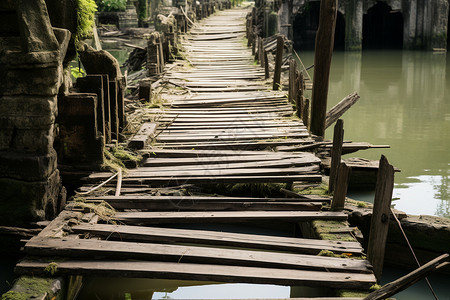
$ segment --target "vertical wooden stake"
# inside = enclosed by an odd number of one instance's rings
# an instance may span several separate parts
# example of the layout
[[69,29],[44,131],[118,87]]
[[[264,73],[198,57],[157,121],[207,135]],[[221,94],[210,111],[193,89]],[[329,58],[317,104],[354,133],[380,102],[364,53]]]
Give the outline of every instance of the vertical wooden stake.
[[351,168],[348,167],[345,162],[341,162],[339,166],[338,172],[337,174],[335,186],[335,190],[333,195],[333,199],[331,205],[332,210],[340,210],[344,209],[346,196],[348,187],[349,176],[350,174]]
[[[296,101],[295,92],[296,88],[295,83],[296,76],[295,78],[296,69],[295,60],[291,58],[289,61],[289,82],[288,97],[290,102],[293,103]],[[299,107],[297,107],[297,111],[299,111]]]
[[301,112],[303,108],[303,102],[304,104],[303,95],[304,90],[303,92],[304,82],[303,75],[300,71],[298,74],[298,82],[296,85],[296,99],[297,113],[298,117],[302,118],[301,117]]
[[310,113],[310,100],[305,98],[303,102],[302,109],[302,116],[301,118],[304,124],[307,128],[309,131],[310,127],[309,119]]
[[252,36],[253,34],[252,41],[252,55],[255,56],[256,52],[256,47],[257,37],[255,33],[254,32],[253,30],[252,32]]
[[267,53],[267,51],[264,51],[264,63],[265,75],[265,79],[268,79],[270,75],[269,72],[269,63]]
[[341,160],[343,140],[344,136],[343,121],[342,119],[338,119],[334,128],[333,145],[331,152],[331,162],[329,180],[329,193],[333,193],[337,173]]
[[380,161],[375,192],[373,212],[371,222],[368,249],[368,259],[373,266],[374,273],[379,283],[381,281],[383,264],[390,217],[390,209],[394,183],[394,169],[392,165],[391,166],[384,155],[382,155]]
[[273,84],[273,90],[278,90],[280,85],[281,73],[282,58],[283,54],[284,42],[282,36],[278,36],[277,39],[276,57],[275,62],[275,66]]
[[258,60],[260,63],[263,68],[262,62],[263,58],[262,48],[263,48],[262,38],[258,36]]
[[318,30],[316,35],[315,54],[315,58],[314,62],[315,66],[313,89],[312,93],[311,116],[311,133],[323,137],[325,133],[325,123],[327,104],[327,99],[331,61],[334,43],[334,38],[336,22],[338,0],[322,0],[320,3],[320,13]]

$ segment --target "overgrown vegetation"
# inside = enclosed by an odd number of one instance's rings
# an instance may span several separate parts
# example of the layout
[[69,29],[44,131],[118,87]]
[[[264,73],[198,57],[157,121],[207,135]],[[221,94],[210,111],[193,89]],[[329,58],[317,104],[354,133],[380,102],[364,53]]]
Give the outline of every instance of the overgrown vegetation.
[[96,1],[99,11],[106,12],[112,12],[125,11],[127,1],[125,0],[96,0]]
[[45,267],[44,271],[49,274],[53,276],[57,271],[58,264],[55,262],[51,262]]
[[115,216],[116,211],[110,204],[105,201],[93,202],[86,202],[86,199],[82,197],[75,197],[73,200],[74,206],[87,210],[96,214],[101,220],[111,224],[115,224],[117,223],[113,220],[114,214]]
[[93,32],[93,27],[95,23],[95,14],[97,10],[97,3],[93,0],[78,0],[77,17],[77,32],[74,37],[76,46],[79,41],[85,38],[91,37]]

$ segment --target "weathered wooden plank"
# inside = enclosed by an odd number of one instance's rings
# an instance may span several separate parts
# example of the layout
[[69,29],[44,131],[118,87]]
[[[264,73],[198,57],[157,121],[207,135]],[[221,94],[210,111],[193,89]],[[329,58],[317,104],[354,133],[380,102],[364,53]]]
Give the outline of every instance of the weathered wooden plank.
[[334,272],[363,273],[371,273],[371,266],[367,261],[342,258],[335,258],[310,255],[246,250],[196,246],[172,245],[148,243],[122,242],[88,239],[67,239],[33,238],[24,245],[24,252],[30,255],[71,257],[82,258],[101,257],[111,259],[135,259],[155,261],[162,261],[184,263],[202,263],[222,265],[239,265],[243,266],[286,269],[311,270]]
[[217,212],[119,212],[113,217],[118,221],[128,224],[154,224],[177,223],[217,222],[227,222],[240,223],[260,221],[276,221],[295,222],[317,220],[347,220],[347,214],[339,212],[318,212],[284,211],[275,211],[271,212],[259,211],[241,212],[243,211],[229,212],[222,212]]
[[237,163],[233,163],[226,161],[222,163],[215,161],[210,162],[205,164],[198,163],[194,165],[163,166],[158,167],[144,164],[144,167],[139,168],[139,170],[143,170],[148,168],[147,172],[162,172],[186,170],[211,170],[230,169],[253,168],[278,168],[283,167],[287,168],[292,167],[299,167],[314,164],[319,162],[315,161],[310,161],[299,159],[285,159],[281,160],[274,160],[276,161],[267,160],[263,162],[258,161],[252,162]]
[[[329,272],[294,270],[233,266],[225,266],[202,264],[185,264],[162,262],[134,261],[111,261],[80,260],[76,261],[63,261],[58,263],[55,276],[72,275],[107,276],[141,278],[151,278],[226,282],[272,284],[299,286],[327,286],[331,288],[363,289],[367,289],[374,284],[375,280],[373,274],[364,274]],[[26,259],[19,262],[14,270],[19,274],[45,275],[45,268],[51,261],[39,262]]]
[[[111,199],[107,201],[114,209],[133,209],[167,211],[285,211],[289,210],[308,211],[319,211],[322,207],[322,202],[295,202],[291,201],[285,202],[259,202],[245,201],[240,202],[234,201],[230,202],[224,201],[190,201],[189,199],[185,199],[176,203],[176,202],[169,200],[155,200],[149,201],[144,199],[129,201]],[[73,203],[73,207],[76,207],[77,203]],[[96,203],[99,201],[88,201],[91,202]]]
[[362,254],[363,249],[360,244],[356,242],[336,241],[270,236],[236,233],[189,229],[183,229],[147,227],[121,225],[99,224],[80,224],[72,227],[75,233],[82,234],[88,233],[100,237],[114,240],[144,242],[201,244],[217,246],[236,247],[277,251],[290,251],[290,252],[316,255],[323,250],[328,250],[338,253],[350,253],[358,255]]
[[227,164],[231,165],[237,163],[257,162],[255,166],[263,164],[265,166],[269,166],[265,164],[265,162],[278,161],[282,162],[285,160],[293,160],[299,164],[303,162],[304,164],[313,163],[318,163],[321,161],[311,153],[305,153],[305,155],[280,156],[268,155],[255,155],[233,156],[220,156],[212,158],[199,157],[189,158],[163,158],[151,157],[145,160],[142,165],[144,167],[159,167],[163,166],[167,167],[174,166],[202,165],[215,164],[213,165]]

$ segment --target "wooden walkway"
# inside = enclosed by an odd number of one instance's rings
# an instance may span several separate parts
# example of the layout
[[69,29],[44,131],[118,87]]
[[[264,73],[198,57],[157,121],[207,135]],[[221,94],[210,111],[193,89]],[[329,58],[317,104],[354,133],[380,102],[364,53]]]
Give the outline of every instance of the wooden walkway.
[[[293,111],[284,94],[269,90],[264,80],[264,70],[254,65],[251,50],[244,45],[245,11],[234,9],[221,12],[201,22],[193,28],[183,43],[189,65],[172,67],[165,78],[175,87],[163,97],[169,101],[165,109],[152,112],[159,117],[155,141],[143,150],[149,155],[142,166],[129,171],[123,178],[119,195],[82,196],[82,201],[73,202],[36,237],[31,239],[24,248],[29,256],[18,264],[16,270],[23,274],[45,274],[44,268],[57,257],[65,258],[57,261],[56,274],[75,274],[95,276],[111,276],[271,284],[368,290],[376,281],[370,265],[367,260],[316,256],[323,250],[358,256],[364,251],[359,243],[227,232],[226,226],[214,229],[219,224],[288,223],[317,220],[346,220],[347,216],[344,212],[321,211],[323,203],[328,203],[331,199],[317,196],[305,196],[297,198],[267,198],[212,196],[181,196],[179,192],[187,185],[210,185],[245,183],[262,183],[321,182],[320,160],[308,152],[274,152],[276,146],[307,145],[313,142],[305,126],[297,119],[291,118]],[[88,179],[94,185],[110,177],[112,173],[94,173]],[[173,194],[161,195],[155,189],[162,187]],[[111,182],[102,188],[114,190],[117,182]],[[200,224],[202,229],[193,229],[184,223]],[[114,214],[104,205],[105,201],[116,210]],[[91,186],[87,185],[81,191],[87,191]]]

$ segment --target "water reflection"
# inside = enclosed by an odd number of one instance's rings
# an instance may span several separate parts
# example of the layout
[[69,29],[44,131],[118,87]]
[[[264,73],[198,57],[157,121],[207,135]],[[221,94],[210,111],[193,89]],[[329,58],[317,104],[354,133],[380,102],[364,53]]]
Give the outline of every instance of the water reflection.
[[[367,141],[374,144],[390,144],[392,149],[370,150],[352,155],[377,160],[384,153],[391,163],[403,170],[396,175],[397,186],[395,192],[400,198],[396,203],[397,207],[409,213],[449,216],[449,187],[448,182],[450,154],[450,76],[447,71],[449,63],[445,54],[436,54],[429,52],[397,51],[365,51],[361,53],[334,52],[333,57],[329,91],[329,109],[352,91],[357,91],[361,97],[358,103],[344,115],[345,139],[357,141]],[[306,66],[313,63],[313,52],[299,53]],[[332,138],[332,130],[328,129],[326,137]],[[417,193],[422,195],[422,199],[418,199]]]

